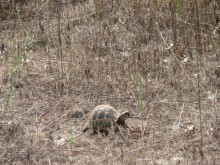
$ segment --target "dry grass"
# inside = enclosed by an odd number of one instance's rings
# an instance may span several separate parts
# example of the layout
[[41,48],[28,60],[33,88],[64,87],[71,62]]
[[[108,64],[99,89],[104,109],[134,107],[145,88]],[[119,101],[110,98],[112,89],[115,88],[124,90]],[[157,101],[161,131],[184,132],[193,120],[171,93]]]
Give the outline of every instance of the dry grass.
[[[138,0],[122,0],[110,1],[106,0],[86,1],[43,1],[37,0],[27,1],[3,0],[0,6],[0,130],[0,164],[25,164],[121,164],[156,164],[160,165],[171,164],[207,164],[214,165],[220,163],[220,106],[219,102],[220,74],[220,31],[219,27],[220,19],[220,5],[217,0],[209,1],[197,0],[198,6],[198,16],[196,15],[195,4],[184,0],[176,2],[165,0],[150,1]],[[127,121],[134,131],[121,130],[125,137],[125,141],[121,136],[112,133],[105,138],[101,135],[93,136],[89,133],[83,134],[82,129],[90,112],[95,106],[104,103],[108,103],[118,109],[128,109],[133,116]]]

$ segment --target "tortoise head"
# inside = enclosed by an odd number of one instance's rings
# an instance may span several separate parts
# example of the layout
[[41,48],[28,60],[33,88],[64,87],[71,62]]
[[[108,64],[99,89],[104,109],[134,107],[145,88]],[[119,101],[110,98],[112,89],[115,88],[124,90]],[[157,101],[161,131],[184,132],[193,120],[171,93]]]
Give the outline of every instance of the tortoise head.
[[128,117],[129,119],[130,113],[127,111],[124,112],[119,115],[121,116],[119,116],[117,121],[115,122],[119,125],[122,125],[124,128],[126,126],[125,121]]

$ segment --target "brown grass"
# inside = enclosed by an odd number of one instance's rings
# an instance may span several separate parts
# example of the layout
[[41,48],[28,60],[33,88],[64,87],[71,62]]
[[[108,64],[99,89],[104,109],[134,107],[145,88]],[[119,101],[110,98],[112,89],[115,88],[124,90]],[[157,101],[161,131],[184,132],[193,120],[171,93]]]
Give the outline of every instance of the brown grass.
[[[126,0],[63,1],[40,1],[35,0],[29,1],[2,0],[0,7],[0,133],[0,164],[22,164],[26,165],[37,164],[122,164],[130,165],[138,164],[191,164],[207,164],[214,165],[220,163],[220,106],[219,102],[220,76],[220,26],[220,5],[217,0],[178,1]],[[91,136],[90,132],[83,134],[82,130],[86,122],[89,113],[95,106],[104,103],[109,103],[117,109],[128,109],[133,116],[127,120],[133,131],[121,129],[125,139],[112,132],[106,137],[99,135]]]

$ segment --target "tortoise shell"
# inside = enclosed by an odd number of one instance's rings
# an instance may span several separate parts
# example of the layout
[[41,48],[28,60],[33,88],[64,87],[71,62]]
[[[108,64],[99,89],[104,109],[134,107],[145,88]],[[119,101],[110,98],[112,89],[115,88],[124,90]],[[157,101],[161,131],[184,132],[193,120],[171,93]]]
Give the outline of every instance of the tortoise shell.
[[94,109],[91,113],[86,124],[84,130],[83,128],[83,132],[85,132],[90,129],[92,129],[94,134],[98,132],[96,131],[104,132],[107,136],[108,132],[108,129],[114,126],[114,131],[117,132],[118,130],[118,125],[122,125],[124,127],[126,126],[125,121],[129,116],[129,112],[125,111],[127,112],[120,113],[113,107],[112,106],[103,104],[96,107]]

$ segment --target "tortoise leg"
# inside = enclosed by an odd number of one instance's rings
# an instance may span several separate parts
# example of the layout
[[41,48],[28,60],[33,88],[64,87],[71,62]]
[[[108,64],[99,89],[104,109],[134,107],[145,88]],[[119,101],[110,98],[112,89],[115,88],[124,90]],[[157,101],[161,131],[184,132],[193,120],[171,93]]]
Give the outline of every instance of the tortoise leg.
[[96,129],[93,130],[93,135],[97,134],[98,133]]
[[118,132],[119,130],[118,125],[119,124],[115,123],[113,128],[114,132]]
[[103,135],[108,136],[108,130],[103,130],[105,129],[98,131]]
[[105,135],[108,136],[108,131],[106,130],[104,130]]

